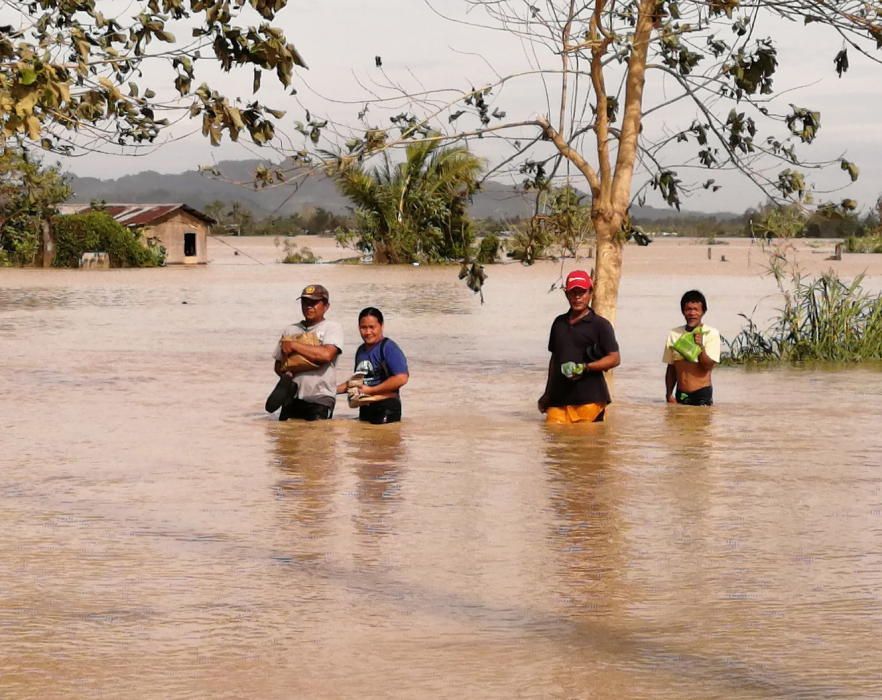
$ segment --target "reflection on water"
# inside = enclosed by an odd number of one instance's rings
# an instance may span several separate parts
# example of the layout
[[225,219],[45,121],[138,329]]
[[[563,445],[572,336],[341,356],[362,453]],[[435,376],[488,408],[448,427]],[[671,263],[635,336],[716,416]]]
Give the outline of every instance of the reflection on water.
[[[635,276],[624,286],[618,328],[624,359],[607,423],[546,428],[534,406],[544,382],[548,323],[561,309],[561,297],[545,293],[557,270],[494,268],[484,307],[444,269],[266,266],[102,273],[6,273],[0,299],[0,420],[4,430],[0,495],[0,697],[414,697],[463,695],[483,697],[874,697],[882,694],[882,517],[880,368],[745,370],[716,370],[714,409],[665,405],[661,345],[686,281]],[[413,377],[403,392],[405,421],[389,426],[362,425],[343,401],[330,423],[276,422],[260,410],[273,381],[268,346],[295,312],[292,296],[318,273],[332,292],[332,314],[347,332],[341,368],[351,365],[358,309],[375,303],[387,314],[387,331],[407,352]],[[723,333],[736,328],[750,279],[700,279]]]
[[276,461],[280,474],[275,490],[278,505],[280,530],[290,534],[289,553],[301,559],[321,559],[327,551],[327,541],[331,531],[329,522],[334,506],[334,495],[339,489],[339,463],[335,455],[337,446],[320,428],[321,424],[299,425],[297,430],[278,431],[275,437]]
[[563,586],[560,595],[569,614],[576,618],[599,618],[622,615],[625,560],[620,559],[622,527],[620,489],[611,461],[606,426],[591,423],[572,431],[551,426],[546,441],[546,461],[550,490],[549,501],[555,512],[554,528],[548,539],[557,548],[560,581]]

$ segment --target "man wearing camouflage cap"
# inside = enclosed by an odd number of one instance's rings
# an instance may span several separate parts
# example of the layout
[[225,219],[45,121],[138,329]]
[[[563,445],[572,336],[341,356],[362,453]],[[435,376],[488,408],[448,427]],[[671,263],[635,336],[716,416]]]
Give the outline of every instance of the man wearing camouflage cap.
[[331,418],[336,400],[336,362],[343,349],[343,329],[337,322],[324,319],[330,305],[328,291],[323,285],[313,284],[305,287],[299,297],[304,321],[286,327],[274,351],[274,370],[280,378],[279,384],[267,400],[266,409],[271,412],[281,407],[279,420],[283,421],[294,418],[311,421]]

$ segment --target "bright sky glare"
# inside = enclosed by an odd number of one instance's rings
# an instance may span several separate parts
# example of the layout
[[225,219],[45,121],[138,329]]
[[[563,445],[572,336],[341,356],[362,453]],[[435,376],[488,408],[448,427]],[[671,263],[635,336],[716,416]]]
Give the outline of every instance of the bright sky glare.
[[[442,19],[421,0],[340,0],[308,4],[293,0],[276,19],[310,66],[295,78],[296,97],[276,88],[266,75],[258,97],[272,107],[287,110],[283,128],[292,135],[291,125],[309,109],[315,116],[329,116],[333,121],[357,126],[356,115],[372,92],[380,90],[391,80],[412,90],[446,88],[459,90],[493,81],[496,76],[530,69],[523,45],[508,34],[469,27]],[[863,208],[873,204],[882,191],[882,130],[878,125],[882,96],[882,67],[851,51],[851,69],[840,80],[833,69],[833,58],[842,41],[812,25],[783,24],[774,31],[779,53],[779,69],[774,82],[781,112],[789,102],[821,111],[822,126],[816,143],[799,151],[805,157],[819,160],[846,157],[862,169],[859,182],[847,187],[848,177],[835,166],[817,181],[832,192],[817,199],[855,198]],[[64,162],[76,174],[107,178],[147,170],[177,172],[223,160],[260,157],[278,159],[278,154],[243,143],[211,147],[199,133],[198,119],[179,125],[174,135],[191,134],[185,138],[160,145],[147,155],[132,158],[91,154]],[[763,195],[743,178],[707,172],[725,187],[713,195],[701,189],[683,203],[683,209],[709,211],[740,211],[763,200]],[[494,98],[511,119],[529,118],[550,111],[541,84],[522,81],[509,85]],[[668,110],[647,129],[648,134],[682,128],[690,123],[694,112],[685,107]],[[248,67],[216,79],[226,92],[250,100],[252,72]],[[435,8],[455,16],[478,19],[475,13],[464,15],[466,5],[460,0],[436,0]],[[472,141],[478,151],[492,163],[511,150]],[[378,125],[388,125],[388,114],[376,107],[367,114]],[[647,82],[656,97],[664,94],[664,83]],[[646,204],[663,205],[657,193],[649,193]],[[575,173],[572,184],[587,190]],[[375,56],[382,56],[382,70],[375,66]]]

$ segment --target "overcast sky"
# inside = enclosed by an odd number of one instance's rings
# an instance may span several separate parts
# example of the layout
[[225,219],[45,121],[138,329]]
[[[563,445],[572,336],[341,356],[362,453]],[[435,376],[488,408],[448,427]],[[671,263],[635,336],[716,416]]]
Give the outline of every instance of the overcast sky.
[[[305,3],[292,0],[276,19],[310,66],[295,77],[296,97],[274,87],[266,75],[258,97],[271,106],[289,111],[283,121],[287,132],[295,119],[303,119],[304,109],[353,125],[363,100],[389,79],[410,87],[462,89],[492,81],[495,75],[529,69],[522,45],[508,34],[471,28],[442,20],[420,0],[341,0]],[[839,80],[831,62],[842,41],[811,26],[785,24],[776,31],[780,66],[774,82],[776,93],[804,86],[779,98],[782,112],[790,102],[821,111],[822,127],[817,141],[801,154],[820,160],[844,156],[858,164],[862,175],[856,184],[820,197],[826,199],[856,198],[862,206],[871,205],[882,192],[882,133],[878,117],[882,103],[882,67],[851,51],[851,69]],[[135,158],[88,155],[64,162],[73,173],[108,178],[149,169],[172,173],[226,159],[279,156],[246,144],[211,147],[199,133],[197,119],[176,130],[176,134],[193,131],[192,137],[158,146],[151,154]],[[726,185],[715,196],[703,191],[684,202],[683,209],[740,211],[761,201],[764,196],[746,181],[711,172],[707,175]],[[546,99],[540,84],[520,81],[494,98],[513,120],[530,118],[547,111]],[[216,82],[228,93],[251,99],[252,68],[244,68]],[[691,122],[692,112],[674,109],[654,120],[652,130],[683,128]],[[845,186],[849,178],[836,167],[819,181],[827,189]],[[437,0],[435,8],[463,17],[466,5],[460,0]],[[492,163],[507,151],[484,143],[476,145]],[[370,111],[367,119],[387,125],[389,117],[378,108]],[[658,81],[648,83],[656,98],[666,87]],[[647,198],[647,204],[661,205],[658,195]],[[375,67],[375,56],[382,56],[383,71]],[[584,189],[584,182],[574,178],[574,184]]]

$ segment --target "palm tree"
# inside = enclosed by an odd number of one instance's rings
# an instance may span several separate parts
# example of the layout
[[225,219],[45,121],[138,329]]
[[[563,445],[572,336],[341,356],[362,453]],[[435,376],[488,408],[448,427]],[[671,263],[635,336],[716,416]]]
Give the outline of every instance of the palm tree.
[[339,188],[356,206],[356,225],[357,245],[363,250],[372,252],[376,261],[394,263],[422,260],[432,261],[466,257],[474,237],[466,208],[468,199],[477,188],[477,178],[483,168],[483,161],[470,153],[466,147],[440,148],[436,141],[421,141],[407,145],[404,161],[395,165],[384,152],[382,166],[367,170],[360,164],[349,164],[335,173]]

